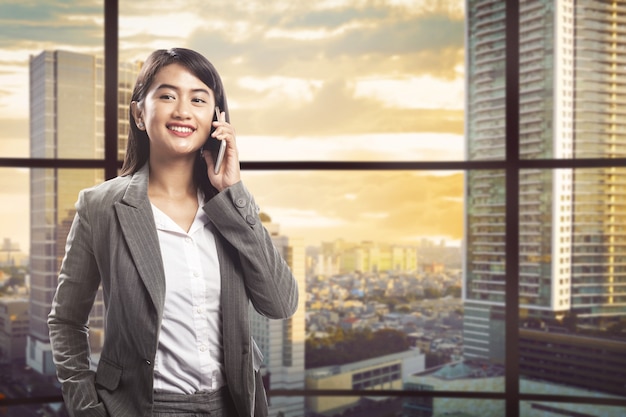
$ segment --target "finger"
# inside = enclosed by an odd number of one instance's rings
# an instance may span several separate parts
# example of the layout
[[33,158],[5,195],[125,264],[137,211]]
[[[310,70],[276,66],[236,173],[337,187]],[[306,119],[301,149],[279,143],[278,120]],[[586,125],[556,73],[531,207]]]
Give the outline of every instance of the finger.
[[215,128],[213,132],[212,136],[216,138],[222,135],[223,133],[224,127],[224,123],[226,123],[225,118],[225,112],[221,112],[218,116],[218,120],[214,123]]
[[212,138],[213,137],[219,140],[223,140],[230,141],[234,140],[235,136],[235,133],[231,126],[227,124],[225,124],[216,128],[212,134]]

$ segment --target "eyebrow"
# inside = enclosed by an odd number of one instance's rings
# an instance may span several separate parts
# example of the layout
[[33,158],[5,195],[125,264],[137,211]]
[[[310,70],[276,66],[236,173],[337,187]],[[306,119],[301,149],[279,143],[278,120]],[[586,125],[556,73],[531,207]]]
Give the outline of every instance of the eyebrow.
[[[163,89],[170,89],[178,91],[180,90],[180,88],[173,85],[167,84],[160,84],[156,89],[156,90]],[[204,93],[210,96],[211,94],[209,90],[202,88],[196,88],[198,89],[193,89],[192,92],[197,93]]]

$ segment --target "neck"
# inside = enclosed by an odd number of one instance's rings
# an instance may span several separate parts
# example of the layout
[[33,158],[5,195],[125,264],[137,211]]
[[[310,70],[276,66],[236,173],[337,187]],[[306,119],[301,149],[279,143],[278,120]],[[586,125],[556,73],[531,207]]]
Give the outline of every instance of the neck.
[[148,190],[151,196],[157,195],[178,198],[185,196],[196,196],[196,184],[194,183],[193,172],[194,160],[184,161],[158,161],[150,158],[150,170]]

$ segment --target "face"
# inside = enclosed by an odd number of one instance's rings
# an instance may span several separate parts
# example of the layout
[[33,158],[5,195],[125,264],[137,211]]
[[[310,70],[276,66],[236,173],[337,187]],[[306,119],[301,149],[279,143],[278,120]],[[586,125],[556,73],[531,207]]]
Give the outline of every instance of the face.
[[195,156],[196,151],[203,145],[209,136],[214,113],[215,100],[213,91],[205,84],[183,66],[179,64],[171,64],[162,68],[156,75],[144,99],[138,103],[132,102],[133,114],[138,127],[142,122],[150,140],[150,152],[151,158],[166,158],[186,156]]

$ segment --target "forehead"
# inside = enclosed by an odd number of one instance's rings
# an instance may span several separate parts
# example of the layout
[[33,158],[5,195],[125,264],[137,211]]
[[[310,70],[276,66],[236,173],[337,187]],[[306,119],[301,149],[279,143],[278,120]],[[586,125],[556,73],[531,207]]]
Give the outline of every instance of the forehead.
[[178,63],[172,63],[161,68],[155,75],[150,89],[152,90],[164,86],[175,87],[182,90],[194,90],[203,89],[212,92],[213,90],[184,66]]

